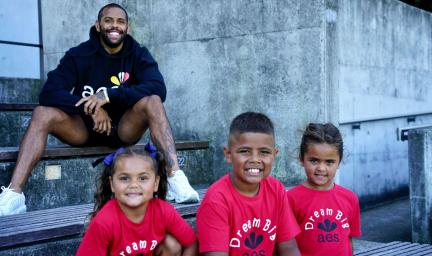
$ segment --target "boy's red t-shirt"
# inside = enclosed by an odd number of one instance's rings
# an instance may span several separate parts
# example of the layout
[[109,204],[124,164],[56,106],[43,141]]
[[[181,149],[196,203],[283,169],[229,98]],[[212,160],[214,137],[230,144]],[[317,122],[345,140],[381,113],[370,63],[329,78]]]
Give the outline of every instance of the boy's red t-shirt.
[[136,255],[141,253],[144,255],[153,255],[154,249],[165,237],[167,233],[171,234],[184,246],[190,246],[195,242],[196,236],[192,228],[181,216],[171,204],[159,199],[153,198],[149,202],[144,218],[141,223],[134,223],[127,218],[120,208],[116,199],[112,199],[105,205],[91,222],[80,245],[76,255],[80,256],[131,255]]
[[360,211],[358,197],[351,191],[336,184],[331,190],[325,191],[316,190],[308,188],[303,185],[297,186],[287,191],[288,200],[302,231],[296,238],[300,251],[303,256],[333,255],[348,256],[352,256],[352,248],[350,242],[350,237],[357,237],[361,235],[360,224]]
[[228,174],[223,177],[210,186],[197,212],[197,220],[196,220],[199,242],[199,249],[200,253],[211,252],[227,252],[231,255],[272,255],[275,248],[276,243],[284,242],[293,239],[300,231],[287,201],[283,184],[278,180],[272,177],[265,178],[260,184],[260,188],[258,194],[254,197],[248,197],[241,194],[236,190],[231,182]]

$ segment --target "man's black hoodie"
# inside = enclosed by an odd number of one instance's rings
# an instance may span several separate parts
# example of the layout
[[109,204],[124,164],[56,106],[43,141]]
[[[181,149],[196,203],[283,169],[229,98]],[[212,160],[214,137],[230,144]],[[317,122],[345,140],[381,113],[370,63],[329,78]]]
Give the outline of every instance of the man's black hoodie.
[[166,97],[166,89],[163,78],[158,69],[158,65],[144,46],[140,46],[130,35],[126,35],[121,51],[115,54],[110,54],[105,51],[100,42],[99,35],[94,26],[90,30],[90,39],[73,48],[69,49],[61,60],[57,68],[48,73],[48,78],[39,96],[40,105],[56,107],[69,114],[83,114],[83,103],[79,108],[74,105],[83,97],[90,96],[102,89],[106,89],[111,103],[104,105],[104,107],[110,116],[122,113],[126,109],[131,107],[144,96],[157,95],[164,101]]

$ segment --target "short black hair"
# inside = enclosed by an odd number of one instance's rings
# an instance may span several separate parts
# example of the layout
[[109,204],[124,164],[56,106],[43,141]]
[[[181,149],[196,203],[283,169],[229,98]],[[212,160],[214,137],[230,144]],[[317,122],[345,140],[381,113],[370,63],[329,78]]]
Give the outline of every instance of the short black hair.
[[301,142],[299,156],[300,160],[304,160],[304,156],[307,151],[309,145],[314,144],[320,144],[325,143],[334,146],[337,150],[341,161],[343,157],[343,141],[342,136],[339,130],[336,126],[331,123],[323,123],[325,124],[317,123],[309,123],[306,128],[303,134]]
[[251,132],[268,134],[274,137],[274,127],[272,122],[266,115],[262,113],[252,112],[244,112],[233,119],[231,123],[229,132],[229,136],[243,134],[241,133]]
[[102,16],[103,18],[103,11],[107,8],[118,8],[124,11],[126,18],[127,23],[128,21],[128,14],[126,10],[121,5],[114,3],[110,3],[106,5],[101,8],[98,13],[98,20],[100,23]]

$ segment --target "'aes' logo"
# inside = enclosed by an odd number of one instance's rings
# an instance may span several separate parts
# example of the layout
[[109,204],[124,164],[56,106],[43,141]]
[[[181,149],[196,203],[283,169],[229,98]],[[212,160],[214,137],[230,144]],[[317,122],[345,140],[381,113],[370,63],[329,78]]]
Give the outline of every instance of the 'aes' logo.
[[[323,223],[322,222],[318,223],[318,227],[319,229],[329,233],[337,228],[337,224],[334,222],[330,222],[330,220],[329,219],[325,219]],[[318,234],[318,241],[319,243],[326,242],[339,242],[339,238],[338,234]]]

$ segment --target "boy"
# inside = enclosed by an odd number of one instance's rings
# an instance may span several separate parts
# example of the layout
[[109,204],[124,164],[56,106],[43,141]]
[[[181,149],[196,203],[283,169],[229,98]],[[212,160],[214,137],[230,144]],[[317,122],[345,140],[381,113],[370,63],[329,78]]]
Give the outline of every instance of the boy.
[[275,178],[269,176],[273,162],[278,151],[275,147],[273,125],[268,117],[260,113],[246,112],[236,117],[231,123],[228,142],[228,147],[224,147],[224,154],[228,163],[233,165],[233,172],[226,175],[210,186],[204,199],[197,212],[197,226],[199,242],[199,252],[205,255],[273,255],[274,251],[279,255],[300,255],[294,238],[300,231],[287,201],[283,184]]

